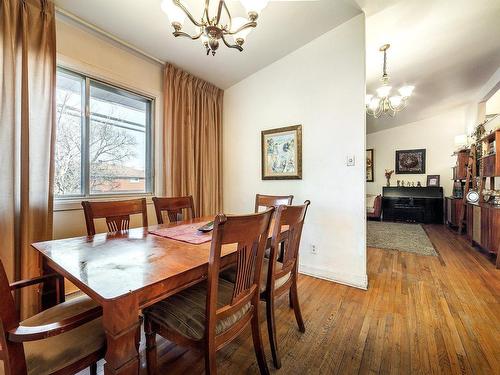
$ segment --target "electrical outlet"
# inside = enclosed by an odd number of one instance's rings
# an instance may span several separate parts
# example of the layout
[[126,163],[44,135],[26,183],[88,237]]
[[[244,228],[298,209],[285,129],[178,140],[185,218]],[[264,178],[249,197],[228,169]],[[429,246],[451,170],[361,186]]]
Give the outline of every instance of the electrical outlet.
[[318,249],[316,245],[311,245],[311,252],[312,254],[317,255],[318,253]]

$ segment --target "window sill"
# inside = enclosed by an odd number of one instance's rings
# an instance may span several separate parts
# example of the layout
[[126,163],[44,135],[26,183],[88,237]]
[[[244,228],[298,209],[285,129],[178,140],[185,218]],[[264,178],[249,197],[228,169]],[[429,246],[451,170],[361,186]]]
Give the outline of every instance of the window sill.
[[146,198],[148,204],[152,204],[152,197],[155,196],[151,193],[144,193],[142,194],[133,194],[113,195],[86,197],[64,198],[55,198],[54,201],[53,208],[54,212],[63,211],[82,210],[81,202],[84,201],[96,202],[103,201],[116,201],[133,199]]

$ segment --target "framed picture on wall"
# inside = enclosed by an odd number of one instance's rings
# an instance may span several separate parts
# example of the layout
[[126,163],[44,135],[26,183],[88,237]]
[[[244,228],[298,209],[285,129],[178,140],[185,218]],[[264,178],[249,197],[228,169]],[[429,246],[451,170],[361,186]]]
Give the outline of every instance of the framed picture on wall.
[[440,185],[440,175],[427,175],[427,186],[430,187],[439,187]]
[[262,180],[268,180],[295,179],[302,179],[302,125],[293,126],[273,129],[262,131],[261,136],[261,156]]
[[397,150],[395,157],[395,166],[396,174],[424,174],[426,170],[426,149],[416,149],[412,150]]
[[366,152],[366,182],[374,182],[374,149],[367,149]]

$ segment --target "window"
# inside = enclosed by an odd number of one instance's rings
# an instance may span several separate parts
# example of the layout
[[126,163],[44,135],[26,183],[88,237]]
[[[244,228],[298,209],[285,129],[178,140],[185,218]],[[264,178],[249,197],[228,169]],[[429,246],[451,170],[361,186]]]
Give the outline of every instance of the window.
[[59,68],[57,74],[57,87],[56,98],[57,108],[55,164],[55,194],[57,198],[74,197],[84,197],[117,194],[143,194],[152,192],[151,109],[153,100],[126,90]]

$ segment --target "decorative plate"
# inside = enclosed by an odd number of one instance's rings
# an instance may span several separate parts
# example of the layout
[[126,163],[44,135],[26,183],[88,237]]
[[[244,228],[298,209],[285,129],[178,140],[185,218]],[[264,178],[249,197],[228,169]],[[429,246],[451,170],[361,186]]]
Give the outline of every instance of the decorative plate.
[[466,198],[468,203],[478,203],[479,199],[479,195],[477,191],[471,190],[467,193],[467,194]]

